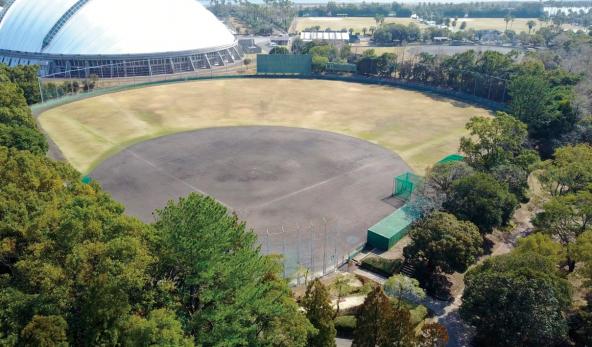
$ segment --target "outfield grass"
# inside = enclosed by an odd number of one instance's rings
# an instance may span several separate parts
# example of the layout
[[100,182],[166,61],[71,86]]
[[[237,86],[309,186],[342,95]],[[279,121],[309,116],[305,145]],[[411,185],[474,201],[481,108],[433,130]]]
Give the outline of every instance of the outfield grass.
[[157,86],[104,95],[67,104],[44,112],[39,118],[40,124],[58,146],[68,161],[80,171],[87,173],[107,157],[134,143],[169,134],[202,128],[243,125],[268,125],[297,127],[330,131],[368,140],[398,153],[418,172],[423,173],[424,169],[446,155],[457,151],[460,137],[466,133],[464,126],[471,116],[490,114],[487,110],[433,95],[387,87],[333,81],[280,79],[276,80],[233,79],[229,80],[210,80]]

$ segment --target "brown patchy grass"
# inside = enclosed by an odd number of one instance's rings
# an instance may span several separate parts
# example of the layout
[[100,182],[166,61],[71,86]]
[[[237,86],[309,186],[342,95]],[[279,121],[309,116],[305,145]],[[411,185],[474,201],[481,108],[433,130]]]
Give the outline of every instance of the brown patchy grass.
[[[319,25],[323,32],[327,27],[334,31],[338,31],[344,28],[348,30],[353,27],[354,32],[361,32],[364,27],[369,30],[370,27],[379,27],[373,17],[300,17],[295,19],[295,21],[292,26],[293,32],[300,32],[309,27]],[[403,18],[387,17],[384,21],[385,24],[390,23],[394,23],[406,25],[410,23],[415,23],[422,27],[426,27],[425,25],[421,24],[417,21],[410,18]]]
[[460,137],[466,133],[464,126],[470,117],[490,114],[487,110],[433,95],[387,87],[332,81],[280,79],[234,79],[230,80],[209,80],[157,86],[104,95],[64,105],[45,112],[39,118],[40,124],[58,146],[68,161],[82,172],[89,172],[103,160],[128,146],[148,139],[179,132],[212,127],[258,125],[283,126],[324,130],[348,135],[374,142],[399,154],[416,172],[423,173],[424,169],[446,155],[457,152]]
[[[327,28],[338,31],[344,28],[348,29],[353,28],[355,32],[362,32],[362,28],[379,27],[373,17],[298,17],[292,25],[292,31],[296,31],[300,32],[306,28],[319,25],[323,31]],[[459,18],[457,24],[456,29],[459,29],[463,20],[468,24],[466,29],[483,30],[497,30],[502,32],[506,29],[506,24],[503,18]],[[536,25],[532,30],[537,30],[543,26],[549,25],[539,21],[535,18],[517,18],[512,22],[508,23],[508,29],[513,30],[519,33],[523,31],[528,32],[527,21],[534,20]],[[410,18],[402,18],[386,17],[384,23],[396,23],[406,25],[413,22],[422,28],[427,28],[427,26],[418,22]],[[562,27],[569,30],[578,28],[567,24]],[[455,29],[451,26],[450,28]]]

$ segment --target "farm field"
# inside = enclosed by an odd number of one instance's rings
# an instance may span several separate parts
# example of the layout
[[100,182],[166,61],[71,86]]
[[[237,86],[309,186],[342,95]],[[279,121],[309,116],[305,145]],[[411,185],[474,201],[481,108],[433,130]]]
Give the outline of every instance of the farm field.
[[57,107],[41,114],[38,121],[70,163],[82,172],[89,172],[106,158],[133,144],[174,133],[213,127],[257,125],[284,126],[322,130],[348,135],[372,142],[397,153],[417,172],[423,173],[424,169],[446,155],[457,151],[460,137],[466,133],[464,125],[471,117],[490,114],[488,110],[438,96],[388,87],[329,81],[280,79],[232,79],[228,80],[210,80],[164,85],[98,96]]
[[[458,28],[464,20],[467,24],[467,29],[482,30],[497,30],[503,32],[506,28],[506,21],[502,18],[459,18],[457,26]],[[532,30],[537,30],[553,23],[545,23],[540,21],[536,18],[515,18],[513,21],[509,22],[507,28],[516,32],[519,33],[523,31],[528,33],[528,21],[532,20],[537,24]],[[573,29],[573,26],[565,24],[562,28],[566,29]]]
[[[364,27],[368,29],[372,26],[377,27],[376,20],[372,17],[301,17],[296,19],[292,26],[292,31],[299,32],[306,28],[318,25],[323,30],[328,28],[338,31],[344,28],[346,29],[353,28],[355,32],[361,32]],[[467,29],[482,30],[492,30],[505,31],[506,24],[503,18],[459,18],[457,26],[458,29],[463,21],[467,23]],[[519,33],[523,31],[528,32],[527,21],[534,20],[536,24],[533,30],[536,30],[543,26],[549,25],[539,21],[535,18],[517,18],[512,22],[508,23],[508,28]],[[404,18],[386,17],[384,23],[396,23],[406,25],[413,22],[422,28],[427,28],[427,26],[418,22],[410,18]],[[564,29],[578,29],[570,25],[563,25]]]
[[[344,28],[346,29],[353,28],[355,32],[361,32],[364,27],[368,29],[372,26],[377,27],[376,20],[372,17],[300,17],[295,19],[291,28],[293,32],[298,32],[302,31],[306,28],[318,25],[322,31],[329,27],[332,30],[338,31]],[[396,23],[406,25],[410,23],[415,23],[423,27],[428,27],[410,18],[406,18],[386,17],[384,23]]]

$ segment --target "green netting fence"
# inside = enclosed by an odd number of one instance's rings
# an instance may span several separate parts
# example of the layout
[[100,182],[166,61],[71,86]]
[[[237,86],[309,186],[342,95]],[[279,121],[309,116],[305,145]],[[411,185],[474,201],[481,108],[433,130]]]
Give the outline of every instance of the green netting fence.
[[306,75],[310,75],[312,72],[312,56],[307,54],[303,55],[287,54],[273,54],[269,55],[265,54],[257,54],[257,74],[283,74]]
[[401,199],[406,200],[410,198],[414,191],[417,187],[423,181],[422,177],[417,175],[410,172],[408,172],[398,176],[394,178],[394,183],[393,196]]
[[357,71],[357,67],[355,64],[341,63],[330,62],[326,64],[326,70],[327,72],[340,73],[356,73]]

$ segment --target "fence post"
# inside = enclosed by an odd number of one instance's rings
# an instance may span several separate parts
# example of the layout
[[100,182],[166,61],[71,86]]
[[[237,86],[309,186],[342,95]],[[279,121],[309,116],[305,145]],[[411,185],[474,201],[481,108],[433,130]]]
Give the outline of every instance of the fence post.
[[39,90],[41,101],[42,105],[44,102],[43,89],[42,87],[41,78],[39,77],[37,77]]

